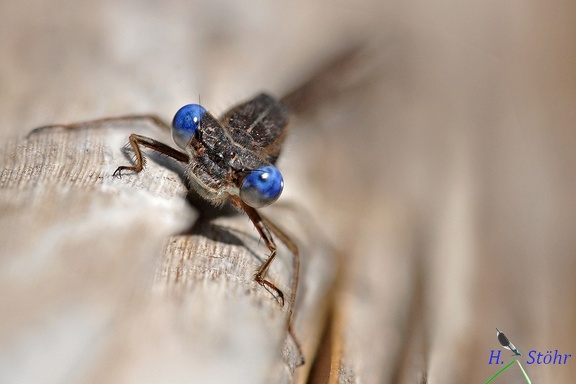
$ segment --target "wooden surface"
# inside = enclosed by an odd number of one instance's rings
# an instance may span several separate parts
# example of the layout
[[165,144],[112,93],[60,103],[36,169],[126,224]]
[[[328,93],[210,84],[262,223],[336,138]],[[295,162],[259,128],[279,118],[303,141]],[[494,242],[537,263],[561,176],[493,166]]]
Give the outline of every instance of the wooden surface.
[[[187,191],[181,178],[183,167],[161,158],[162,166],[150,160],[146,171],[139,175],[112,176],[113,168],[127,161],[120,148],[131,130],[158,137],[163,135],[140,122],[127,127],[107,123],[103,128],[71,130],[45,130],[7,146],[2,160],[8,171],[3,174],[2,202],[4,231],[3,235],[4,290],[16,293],[4,296],[4,329],[19,329],[25,325],[38,332],[39,352],[69,361],[60,367],[54,366],[53,377],[77,382],[160,382],[170,378],[176,381],[192,379],[199,382],[291,382],[296,361],[301,357],[286,330],[288,304],[283,309],[271,294],[253,281],[253,276],[267,253],[250,221],[230,208],[222,212],[205,204],[196,210],[185,202]],[[303,257],[301,286],[302,292],[295,317],[296,331],[311,362],[325,322],[329,289],[334,280],[334,253],[303,213],[279,203],[275,209],[266,210],[298,241]],[[292,254],[282,244],[268,276],[290,297],[291,280],[294,274]],[[60,356],[60,341],[43,340],[52,338],[72,339],[75,356]],[[29,360],[22,378],[35,381],[39,361]],[[54,316],[59,320],[54,329],[46,325]],[[42,326],[27,323],[34,316]],[[44,304],[38,308],[36,299]],[[77,363],[82,366],[70,371]]]
[[[105,1],[76,3],[27,1],[0,4],[0,164],[2,168],[0,183],[0,382],[225,382],[440,383],[484,382],[498,370],[488,362],[492,350],[499,350],[494,327],[502,329],[524,355],[522,361],[533,382],[569,383],[576,379],[576,361],[563,365],[526,365],[528,350],[576,354],[575,243],[572,227],[576,221],[575,92],[574,4],[536,2],[401,3],[368,1],[359,3],[181,2],[154,3]],[[88,132],[55,132],[25,140],[24,135],[35,126],[132,113],[158,113],[167,120],[184,103],[199,101],[215,114],[261,91],[284,96],[294,111],[288,141],[279,163],[287,185],[281,200],[266,213],[295,237],[302,248],[302,279],[295,324],[310,361],[292,375],[293,347],[283,328],[286,311],[250,279],[264,250],[246,216],[202,217],[203,210],[187,201],[185,183],[177,166],[159,157],[142,175],[111,178],[114,168],[128,160],[121,150],[132,130],[172,142],[148,126],[110,127]],[[282,287],[289,287],[291,258],[284,248],[270,275]],[[341,54],[354,46],[361,48],[349,57]],[[334,304],[326,318],[331,296]]]

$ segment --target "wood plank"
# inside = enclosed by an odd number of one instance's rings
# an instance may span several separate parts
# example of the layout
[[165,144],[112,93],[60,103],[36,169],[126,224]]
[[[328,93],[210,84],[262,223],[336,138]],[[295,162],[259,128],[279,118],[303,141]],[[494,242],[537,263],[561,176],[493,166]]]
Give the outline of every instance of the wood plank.
[[[253,281],[254,274],[267,252],[248,218],[230,209],[219,212],[207,205],[201,206],[202,215],[187,202],[181,166],[160,157],[167,167],[149,160],[147,170],[138,175],[126,174],[120,178],[111,176],[115,167],[128,161],[121,150],[130,130],[150,135],[159,134],[147,126],[119,127],[108,124],[101,128],[73,130],[47,130],[17,142],[8,143],[1,155],[4,168],[0,188],[2,241],[5,255],[3,289],[14,294],[4,295],[2,304],[9,315],[2,319],[3,335],[36,334],[39,343],[34,350],[46,355],[59,344],[53,338],[69,340],[74,346],[54,355],[61,363],[52,374],[76,382],[157,382],[169,377],[175,380],[196,378],[201,382],[292,382],[296,362],[300,357],[292,339],[286,334],[287,306],[281,307],[271,294]],[[295,315],[296,332],[302,342],[306,356],[311,362],[325,319],[327,295],[334,278],[333,253],[304,214],[280,202],[278,208],[268,210],[272,219],[294,236],[302,252],[301,293]],[[291,252],[281,245],[278,258],[272,265],[269,277],[289,296],[293,268]],[[34,373],[41,361],[29,360],[29,380],[35,381]],[[51,319],[59,319],[54,329],[44,330]]]

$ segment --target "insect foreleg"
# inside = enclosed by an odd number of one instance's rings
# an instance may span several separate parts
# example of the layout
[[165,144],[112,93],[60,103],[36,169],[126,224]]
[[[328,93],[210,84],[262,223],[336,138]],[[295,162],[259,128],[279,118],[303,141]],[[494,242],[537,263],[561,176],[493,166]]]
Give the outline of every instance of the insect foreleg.
[[276,255],[276,245],[271,234],[272,231],[288,248],[294,254],[293,265],[294,269],[293,274],[292,286],[289,304],[288,315],[288,332],[292,338],[300,355],[300,360],[297,365],[303,365],[305,361],[301,345],[295,333],[293,326],[293,315],[297,294],[297,290],[299,279],[299,250],[295,243],[278,227],[271,221],[257,212],[257,210],[249,206],[240,199],[233,197],[232,199],[233,203],[243,209],[257,229],[265,244],[271,253],[255,275],[254,280],[266,288],[275,291],[277,299],[282,306],[284,305],[284,295],[281,290],[264,277],[266,274]]
[[164,130],[170,131],[170,126],[165,123],[162,119],[157,116],[152,114],[146,115],[129,115],[105,118],[69,124],[60,124],[48,125],[36,128],[29,133],[28,137],[45,130],[59,128],[68,130],[69,129],[83,129],[96,128],[102,126],[107,123],[116,122],[120,123],[125,122],[131,122],[141,120],[148,121],[154,125]]
[[117,168],[113,174],[115,176],[120,176],[122,170],[129,170],[138,173],[142,171],[145,164],[146,158],[141,154],[140,146],[144,146],[182,162],[189,162],[189,156],[185,153],[179,151],[161,142],[147,137],[135,134],[131,134],[129,137],[130,143],[135,153],[136,159],[136,166],[121,166]]

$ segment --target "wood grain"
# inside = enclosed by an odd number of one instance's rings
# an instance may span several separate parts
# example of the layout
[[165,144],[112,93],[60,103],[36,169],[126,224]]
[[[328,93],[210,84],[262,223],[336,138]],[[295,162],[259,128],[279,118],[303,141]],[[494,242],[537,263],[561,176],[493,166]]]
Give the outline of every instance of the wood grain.
[[[496,371],[487,361],[492,350],[499,350],[494,327],[503,330],[524,355],[532,349],[574,354],[576,310],[573,224],[576,220],[574,134],[576,101],[574,27],[574,4],[566,2],[379,2],[229,2],[53,1],[27,0],[0,5],[0,210],[0,382],[151,382],[228,381],[232,374],[235,382],[449,383],[484,382]],[[155,113],[167,120],[182,104],[199,101],[216,115],[263,90],[281,98],[293,109],[289,134],[279,162],[286,184],[283,197],[265,213],[290,233],[302,248],[302,282],[295,325],[310,363],[292,373],[290,362],[293,350],[282,326],[287,312],[249,279],[265,251],[245,216],[213,216],[188,194],[179,166],[163,158],[154,158],[142,175],[111,178],[115,167],[130,160],[121,150],[133,130],[170,144],[171,139],[145,125],[104,128],[88,132],[55,132],[25,141],[24,136],[36,126],[127,114]],[[576,364],[525,366],[533,382],[574,382]],[[290,256],[284,249],[270,276],[284,288],[290,280]]]
[[[23,329],[43,335],[40,326],[54,318],[69,326],[65,338],[75,341],[76,358],[58,357],[64,360],[54,373],[74,382],[159,382],[167,377],[206,382],[292,382],[298,354],[293,341],[286,334],[287,304],[283,309],[271,294],[253,281],[254,274],[267,252],[248,219],[230,209],[219,212],[206,205],[202,206],[203,213],[195,218],[194,209],[187,202],[180,164],[171,163],[166,168],[151,161],[144,173],[112,177],[112,168],[127,161],[118,143],[126,140],[128,128],[107,124],[100,128],[72,130],[46,130],[7,145],[2,153],[2,215],[5,273],[4,290],[17,290],[17,296],[4,296],[3,305],[9,315],[2,318],[3,340]],[[295,312],[296,332],[301,337],[308,360],[312,361],[327,309],[327,296],[334,277],[333,255],[326,243],[294,208],[280,207],[269,212],[286,231],[294,235],[305,260],[302,264],[302,294]],[[281,245],[278,260],[273,263],[269,276],[288,296],[293,275],[291,253]],[[87,326],[74,329],[76,318],[92,317]],[[137,124],[129,129],[150,134],[151,128]],[[62,337],[62,329],[51,331],[53,337]],[[48,340],[44,346],[46,354],[53,347]],[[26,301],[13,301],[17,297],[29,297]],[[33,364],[28,377],[34,378]],[[93,356],[87,362],[83,354]]]

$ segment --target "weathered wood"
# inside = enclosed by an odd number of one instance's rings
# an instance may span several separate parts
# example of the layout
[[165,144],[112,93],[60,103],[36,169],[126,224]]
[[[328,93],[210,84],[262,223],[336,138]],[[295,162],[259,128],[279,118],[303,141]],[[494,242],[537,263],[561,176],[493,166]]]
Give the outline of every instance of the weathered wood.
[[[211,215],[195,215],[195,209],[187,204],[181,166],[160,157],[166,167],[149,160],[146,170],[140,174],[126,174],[120,178],[111,176],[115,167],[128,161],[121,150],[130,130],[161,136],[141,123],[129,128],[111,125],[101,128],[73,130],[45,130],[17,142],[8,143],[0,155],[3,168],[0,193],[4,275],[2,305],[5,311],[0,328],[7,348],[19,348],[20,343],[10,344],[6,338],[26,332],[38,333],[35,349],[46,355],[45,362],[54,365],[54,377],[77,382],[161,382],[167,379],[201,382],[291,382],[299,355],[286,329],[288,303],[282,308],[270,293],[254,282],[253,277],[267,253],[251,223],[244,215],[224,210],[221,218],[213,208],[201,207]],[[302,253],[301,293],[294,315],[296,333],[302,342],[307,359],[312,361],[326,312],[326,297],[334,277],[333,256],[325,241],[311,226],[306,216],[280,203],[278,208],[268,210],[270,217],[294,237]],[[280,242],[279,254],[269,273],[269,278],[289,296],[293,272],[292,255]],[[69,357],[48,353],[62,343],[50,343],[49,337],[68,339],[75,347],[60,350]],[[42,333],[51,318],[59,318],[53,335]],[[38,362],[30,361],[30,378],[33,382]]]
[[[499,350],[494,327],[504,330],[524,355],[532,349],[574,353],[576,308],[573,296],[576,243],[571,229],[576,219],[574,157],[575,63],[574,27],[575,3],[521,2],[398,2],[366,1],[353,4],[318,2],[74,2],[29,0],[3,3],[0,18],[0,124],[2,184],[0,190],[0,382],[191,382],[191,371],[219,375],[246,370],[233,381],[288,379],[291,342],[284,339],[286,309],[278,308],[270,294],[249,281],[265,251],[245,216],[198,221],[200,211],[185,201],[186,189],[175,164],[161,158],[138,177],[110,178],[116,166],[129,160],[119,151],[135,127],[97,133],[53,133],[51,141],[18,141],[34,126],[132,113],[157,113],[166,119],[184,103],[201,101],[215,114],[263,90],[285,99],[295,113],[279,167],[287,180],[282,200],[265,212],[297,238],[303,249],[303,284],[295,325],[310,361],[322,325],[323,295],[312,286],[327,287],[334,270],[316,234],[326,232],[339,253],[341,265],[333,315],[319,359],[296,370],[295,381],[304,382],[313,365],[311,382],[442,383],[484,382],[496,369],[487,363],[491,350]],[[575,364],[526,366],[533,382],[572,383]],[[234,356],[226,345],[252,345],[251,355],[236,353],[237,360],[218,361],[210,347],[213,342]],[[370,49],[326,67],[322,64],[353,42],[367,42]],[[283,286],[289,282],[289,257],[284,250],[270,277]],[[222,252],[222,258],[190,259],[188,250]],[[327,73],[308,81],[315,67]],[[157,131],[146,133],[168,143]],[[197,306],[208,308],[202,314],[191,310]]]

